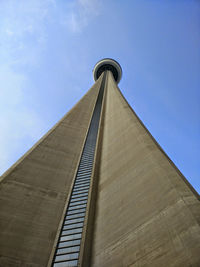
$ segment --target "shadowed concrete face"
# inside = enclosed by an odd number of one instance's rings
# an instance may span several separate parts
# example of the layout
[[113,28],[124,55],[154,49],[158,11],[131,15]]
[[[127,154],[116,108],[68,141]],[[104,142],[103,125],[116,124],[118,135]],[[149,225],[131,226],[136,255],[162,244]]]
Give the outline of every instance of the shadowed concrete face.
[[50,255],[63,211],[66,200],[71,190],[70,190],[84,141],[98,93],[101,81],[101,77],[97,82],[68,114],[20,160],[3,175],[3,179],[0,184],[0,266],[4,267],[11,266],[15,267],[30,266],[46,266]]
[[200,211],[199,201],[196,196],[191,190],[185,182],[184,178],[155,142],[120,93],[110,72],[108,78],[106,92],[105,113],[103,129],[101,158],[99,168],[99,180],[95,219],[95,227],[92,246],[92,266],[97,267],[112,266],[200,266],[200,228],[198,222]]

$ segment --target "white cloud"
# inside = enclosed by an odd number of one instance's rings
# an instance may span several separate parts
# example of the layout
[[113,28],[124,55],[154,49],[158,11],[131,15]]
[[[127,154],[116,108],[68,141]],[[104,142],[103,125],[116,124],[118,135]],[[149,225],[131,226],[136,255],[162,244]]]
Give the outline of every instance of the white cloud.
[[86,13],[90,14],[97,15],[99,14],[100,2],[101,1],[93,0],[78,0],[78,4],[80,5],[80,8],[83,8],[85,13],[86,15]]
[[43,132],[47,127],[46,123],[41,120],[40,111],[32,109],[30,103],[30,88],[34,88],[29,72],[40,67],[42,55],[48,44],[47,40],[49,31],[49,23],[55,23],[60,24],[61,21],[65,23],[70,31],[74,33],[79,33],[89,24],[92,19],[99,15],[101,6],[99,1],[95,0],[79,0],[62,2],[53,0],[22,0],[18,1],[14,0],[0,0],[0,94],[0,123],[1,127],[0,138],[0,173],[2,173],[24,153],[30,145],[36,142]]
[[67,22],[70,30],[73,32],[80,32],[82,26],[78,20],[77,15],[73,12],[72,11],[70,15],[69,13],[69,17]]
[[88,25],[91,20],[100,14],[101,8],[101,1],[93,0],[77,0],[68,6],[68,8],[69,12],[66,17],[62,19],[62,23],[68,26],[69,30],[74,33],[76,33],[80,32]]
[[12,0],[0,1],[0,90],[0,123],[1,127],[0,136],[0,173],[2,173],[20,156],[24,153],[27,148],[27,144],[36,142],[41,135],[42,131],[45,127],[45,123],[41,121],[39,111],[35,111],[28,105],[26,100],[30,96],[27,87],[31,85],[28,73],[23,69],[35,67],[39,64],[40,56],[45,47],[45,34],[44,21],[48,16],[48,8],[51,1],[47,0],[42,1],[38,0],[30,1],[23,0],[19,1]]
[[1,112],[0,121],[1,128],[0,141],[0,173],[2,173],[13,163],[11,159],[16,154],[19,158],[20,152],[23,153],[23,143],[24,139],[28,139],[29,141],[33,143],[40,137],[41,133],[41,129],[44,129],[44,124],[41,120],[38,114],[32,110],[29,106],[24,105],[25,96],[23,91],[25,87],[26,83],[26,77],[20,74],[17,74],[7,67],[3,68],[1,66],[0,71],[0,114]]
[[[44,48],[44,46],[41,46],[41,38],[43,41],[43,45],[45,45],[46,30],[44,24],[45,21],[48,17],[50,12],[53,5],[50,0],[45,0],[41,1],[37,0],[28,0],[30,1],[23,0],[19,1],[11,0],[8,0],[0,2],[0,44],[0,59],[4,58],[4,61],[0,61],[0,63],[5,62],[11,66],[13,62],[22,63],[36,64],[36,58],[39,58],[38,55]],[[23,56],[19,53],[23,47]],[[31,38],[31,42],[27,41]]]

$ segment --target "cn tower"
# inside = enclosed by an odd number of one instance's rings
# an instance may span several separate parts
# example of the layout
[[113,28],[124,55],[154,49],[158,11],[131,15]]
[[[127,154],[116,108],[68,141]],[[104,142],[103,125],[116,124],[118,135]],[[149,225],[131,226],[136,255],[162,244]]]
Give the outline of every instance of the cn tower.
[[122,76],[122,69],[118,62],[108,57],[97,62],[93,70],[94,84],[71,110],[0,178],[0,267],[11,267],[65,267],[70,266],[93,267],[178,266],[176,267],[200,266],[200,210],[199,195],[193,188],[155,140],[123,96],[118,86]]

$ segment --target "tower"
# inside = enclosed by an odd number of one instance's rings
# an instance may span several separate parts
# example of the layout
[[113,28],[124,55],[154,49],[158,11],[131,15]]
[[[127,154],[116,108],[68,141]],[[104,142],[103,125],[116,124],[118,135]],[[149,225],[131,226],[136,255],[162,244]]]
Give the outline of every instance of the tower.
[[0,266],[31,266],[35,267],[50,266],[56,267],[63,266],[174,266],[200,266],[200,213],[199,196],[160,147],[128,104],[122,95],[117,85],[121,78],[122,73],[120,65],[112,59],[104,59],[97,63],[93,71],[95,83],[85,95],[65,116],[14,165],[2,176],[0,186]]

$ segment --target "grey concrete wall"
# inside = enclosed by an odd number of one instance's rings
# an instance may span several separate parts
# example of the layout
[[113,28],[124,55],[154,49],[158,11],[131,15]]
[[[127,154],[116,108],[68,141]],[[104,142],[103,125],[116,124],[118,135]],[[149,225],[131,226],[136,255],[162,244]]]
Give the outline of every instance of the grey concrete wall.
[[5,267],[11,266],[14,267],[33,266],[31,267],[47,266],[54,242],[67,197],[68,197],[73,180],[84,141],[98,93],[101,80],[101,77],[97,82],[79,102],[61,121],[12,167],[5,173],[1,179],[0,188],[0,266]]
[[116,267],[129,266],[200,266],[200,228],[199,223],[200,207],[198,196],[187,183],[182,175],[163,152],[136,116],[120,93],[110,73],[108,78],[103,129],[101,160],[99,164],[99,179],[93,237],[91,266],[97,267],[112,266]]

